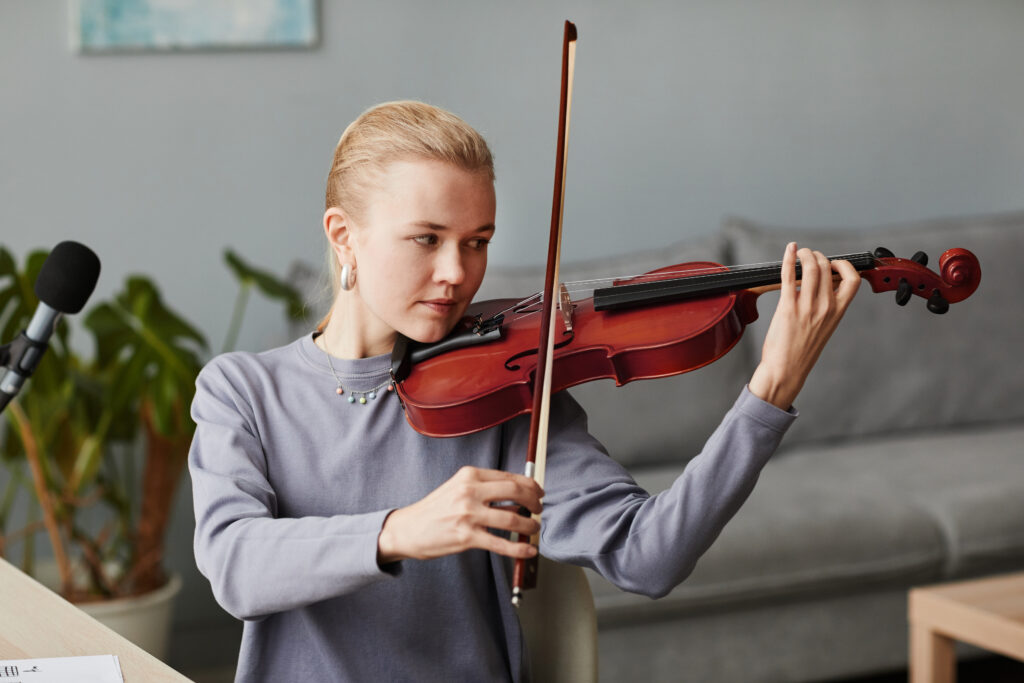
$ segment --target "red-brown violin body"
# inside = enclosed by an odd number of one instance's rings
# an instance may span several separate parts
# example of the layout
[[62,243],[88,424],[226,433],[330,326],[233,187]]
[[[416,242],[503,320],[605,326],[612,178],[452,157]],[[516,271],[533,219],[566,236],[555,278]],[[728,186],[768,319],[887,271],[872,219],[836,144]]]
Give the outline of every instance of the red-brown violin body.
[[[708,261],[666,267],[638,277],[618,281],[590,297],[563,303],[562,319],[556,331],[552,388],[555,392],[587,381],[608,378],[620,385],[636,380],[669,376],[698,369],[724,356],[739,341],[745,327],[757,317],[756,300],[760,293],[778,287],[780,264],[728,268]],[[430,436],[455,436],[483,430],[530,411],[536,367],[537,330],[541,320],[536,299],[521,303],[511,299],[475,303],[449,338],[463,338],[467,344],[409,365],[396,375],[396,386],[411,426]],[[913,294],[927,299],[929,310],[939,313],[970,295],[980,283],[980,267],[975,256],[965,249],[952,249],[941,255],[938,274],[925,267],[926,257],[919,253],[914,260],[865,253],[848,256],[875,292],[897,291],[897,303],[904,304]],[[491,340],[474,340],[475,330],[492,327]]]
[[[749,295],[738,293],[660,306],[657,316],[642,308],[606,313],[594,311],[592,297],[573,303],[573,330],[561,329],[556,341],[552,390],[557,391],[588,381],[609,377],[619,385],[635,380],[679,374],[707,364],[727,353],[738,340],[753,308],[736,303]],[[540,322],[539,305],[527,305],[504,325],[504,335],[500,341],[452,351],[418,364],[408,378],[396,385],[405,404],[407,419],[420,432],[437,437],[469,433],[493,426],[530,410],[536,364],[537,326]],[[498,300],[476,305],[470,312],[486,315],[516,303],[512,300]],[[559,347],[560,343],[571,337],[571,343]]]

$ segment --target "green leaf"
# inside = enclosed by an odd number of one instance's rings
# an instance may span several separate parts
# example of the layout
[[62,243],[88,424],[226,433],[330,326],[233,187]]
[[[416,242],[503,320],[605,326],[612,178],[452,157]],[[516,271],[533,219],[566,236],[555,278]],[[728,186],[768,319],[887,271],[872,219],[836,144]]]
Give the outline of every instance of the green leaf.
[[128,303],[125,307],[134,311],[140,322],[157,330],[162,334],[170,337],[190,339],[203,349],[207,348],[206,340],[198,330],[164,304],[156,287],[150,280],[141,276],[133,276],[128,279],[127,284]]
[[0,277],[17,277],[17,272],[16,263],[14,258],[10,252],[5,248],[0,245]]
[[223,255],[225,262],[240,282],[244,283],[251,280],[250,274],[251,269],[232,249],[226,248]]
[[266,271],[253,267],[246,263],[234,252],[230,249],[226,249],[224,253],[224,259],[241,283],[251,282],[266,296],[271,299],[281,300],[288,304],[290,313],[296,308],[301,309],[303,306],[300,294],[294,287]]
[[110,425],[122,423],[121,412],[129,410],[137,413],[140,402],[148,402],[154,409],[153,421],[158,431],[169,436],[191,429],[190,425],[177,425],[175,400],[192,400],[196,375],[202,367],[201,352],[206,353],[206,340],[193,326],[164,304],[157,288],[148,278],[133,275],[127,279],[123,290],[116,295],[113,302],[94,309],[87,318],[86,324],[95,337],[99,362],[111,375],[111,387],[108,397],[111,412]]
[[6,313],[7,317],[2,329],[0,329],[0,338],[7,339],[13,339],[21,330],[25,328],[38,302],[33,290],[34,279],[30,279],[29,264],[33,259],[30,255],[26,260],[25,272],[20,273],[14,268],[11,273],[11,281],[3,291],[9,292],[10,300],[14,304],[8,306]]
[[84,321],[85,326],[93,333],[96,346],[97,358],[97,364],[101,367],[107,367],[121,355],[122,351],[131,345],[137,338],[137,333],[109,303],[102,303],[90,310]]
[[165,374],[158,377],[155,383],[154,390],[150,393],[153,409],[153,420],[156,430],[162,434],[173,434],[174,414],[173,416],[174,402],[173,394],[176,383],[172,377]]
[[35,298],[34,293],[34,286],[42,269],[43,265],[49,256],[49,251],[38,250],[30,253],[27,258],[25,271],[24,275],[30,286],[29,287],[33,292],[33,298]]
[[15,299],[17,292],[14,287],[8,287],[4,289],[0,289],[0,325],[8,314],[8,308],[10,308],[10,313],[13,314],[15,307],[12,303]]

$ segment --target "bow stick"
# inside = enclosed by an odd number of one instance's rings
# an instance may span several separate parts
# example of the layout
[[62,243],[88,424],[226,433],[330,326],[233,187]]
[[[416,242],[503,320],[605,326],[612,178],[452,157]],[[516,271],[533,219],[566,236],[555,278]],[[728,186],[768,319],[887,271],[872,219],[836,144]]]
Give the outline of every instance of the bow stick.
[[[558,298],[562,218],[564,210],[564,182],[567,157],[569,120],[571,111],[572,88],[577,32],[574,24],[566,20],[564,30],[558,132],[552,212],[542,311],[542,319],[548,322],[540,326],[538,348],[537,370],[542,373],[539,377],[535,374],[528,446],[525,469],[525,475],[532,478],[543,488],[546,459],[552,376],[554,336],[553,332],[558,320],[555,304]],[[512,604],[518,607],[521,603],[524,590],[535,587],[537,579],[538,555],[528,559],[518,558],[515,562],[513,577]],[[536,547],[539,543],[539,532],[530,537],[530,543]],[[528,515],[529,511],[521,507],[520,514]],[[540,514],[533,517],[540,523]]]

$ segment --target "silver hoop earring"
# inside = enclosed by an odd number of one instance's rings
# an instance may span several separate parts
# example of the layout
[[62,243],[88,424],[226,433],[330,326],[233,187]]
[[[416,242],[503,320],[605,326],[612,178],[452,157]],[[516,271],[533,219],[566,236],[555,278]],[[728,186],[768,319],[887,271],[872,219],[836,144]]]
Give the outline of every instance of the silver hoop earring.
[[351,264],[346,263],[342,267],[340,281],[342,290],[346,291],[350,291],[354,285],[353,270]]

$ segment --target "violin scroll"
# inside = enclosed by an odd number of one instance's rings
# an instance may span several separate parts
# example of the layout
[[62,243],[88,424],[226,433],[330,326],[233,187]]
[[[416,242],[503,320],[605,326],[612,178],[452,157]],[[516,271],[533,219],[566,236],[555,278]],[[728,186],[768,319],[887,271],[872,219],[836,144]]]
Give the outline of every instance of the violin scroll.
[[927,256],[922,252],[918,252],[910,259],[895,257],[891,251],[880,247],[873,252],[878,264],[874,268],[861,272],[861,276],[870,283],[874,292],[895,291],[897,304],[905,305],[914,294],[927,300],[927,309],[940,315],[948,310],[949,304],[959,302],[970,296],[979,286],[981,274],[978,258],[968,250],[961,248],[948,249],[939,259],[939,273],[926,268]]
[[969,288],[964,295],[964,299],[975,291],[980,281],[981,274],[978,260],[976,256],[968,250],[960,248],[947,250],[940,258],[939,267],[943,280],[953,287]]

